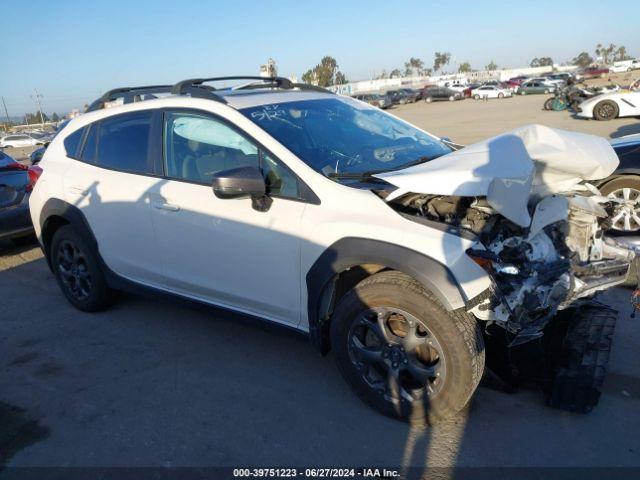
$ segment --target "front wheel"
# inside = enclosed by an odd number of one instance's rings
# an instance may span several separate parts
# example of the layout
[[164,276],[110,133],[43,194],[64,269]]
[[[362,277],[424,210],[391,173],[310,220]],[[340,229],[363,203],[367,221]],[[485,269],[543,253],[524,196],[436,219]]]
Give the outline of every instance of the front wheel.
[[432,102],[432,98],[430,97],[426,97],[425,100],[426,103],[430,103]]
[[453,95],[449,97],[448,100],[450,101],[454,101],[455,99],[455,98]]
[[503,93],[499,93],[497,97],[500,99],[504,98],[504,94]]
[[455,415],[467,405],[481,378],[484,367],[484,346],[482,337],[474,317],[463,312],[448,312],[431,293],[409,276],[396,271],[386,271],[369,277],[361,282],[341,299],[333,315],[331,326],[331,342],[339,370],[349,385],[364,402],[385,415],[419,424],[432,423]]
[[553,102],[554,98],[549,98],[544,102],[543,109],[546,110],[552,110],[553,108]]

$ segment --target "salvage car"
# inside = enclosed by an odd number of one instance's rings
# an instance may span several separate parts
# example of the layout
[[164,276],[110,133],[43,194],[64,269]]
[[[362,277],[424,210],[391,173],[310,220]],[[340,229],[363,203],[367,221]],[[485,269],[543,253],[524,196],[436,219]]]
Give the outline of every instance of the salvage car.
[[500,99],[508,97],[512,97],[512,93],[510,89],[505,89],[495,86],[485,85],[471,91],[471,96],[476,100],[487,98],[487,99],[494,98],[498,98]]
[[3,137],[0,141],[0,148],[15,148],[31,146],[44,144],[44,140],[25,134],[13,134]]
[[419,95],[418,92],[414,91],[410,89],[398,89],[396,90],[390,90],[386,92],[386,96],[391,99],[393,104],[405,104],[412,103],[416,102]]
[[464,98],[463,93],[448,87],[441,87],[435,86],[433,87],[425,87],[422,91],[422,98],[426,103],[430,103],[434,101],[451,101],[460,100]]
[[383,95],[376,93],[370,93],[368,94],[360,94],[353,96],[358,100],[363,101],[369,104],[383,109],[389,108],[394,104],[391,100],[387,95]]
[[611,120],[615,118],[633,116],[640,116],[640,81],[636,81],[628,90],[620,90],[602,94],[588,99],[578,105],[577,109],[577,117],[593,119],[604,121]]
[[552,93],[556,90],[556,86],[548,83],[544,83],[539,81],[528,81],[519,86],[518,92],[520,95],[535,94],[545,94]]
[[33,233],[33,226],[31,220],[28,203],[29,195],[40,175],[41,171],[40,167],[27,167],[19,163],[8,155],[0,151],[0,240],[18,240]]
[[[559,362],[549,372],[548,403],[583,412],[596,405],[617,312],[584,300],[625,280],[634,254],[602,232],[612,201],[585,184],[611,175],[619,162],[611,146],[603,138],[531,125],[461,149],[379,109],[311,85],[296,84],[285,78],[236,77],[242,88],[217,90],[212,84],[233,78],[186,79],[173,85],[114,89],[95,101],[85,114],[71,121],[49,145],[41,162],[45,173],[30,197],[31,215],[48,264],[64,296],[76,309],[91,312],[106,308],[114,301],[113,290],[149,291],[226,309],[303,331],[322,355],[332,350],[341,375],[362,400],[385,415],[421,423],[450,417],[467,406],[483,375],[485,358],[497,368],[514,372],[512,349],[536,346],[532,359],[550,364],[550,345],[560,345]],[[600,351],[587,369],[582,359],[593,355],[594,341]],[[146,99],[162,92],[165,97],[138,101],[144,92]],[[119,98],[123,105],[104,109]]]

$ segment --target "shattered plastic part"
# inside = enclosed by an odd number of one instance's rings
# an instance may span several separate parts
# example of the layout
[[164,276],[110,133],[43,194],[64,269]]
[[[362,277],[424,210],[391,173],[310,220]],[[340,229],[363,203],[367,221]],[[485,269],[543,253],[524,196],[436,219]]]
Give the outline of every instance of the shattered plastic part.
[[445,224],[449,227],[471,231],[479,239],[470,251],[490,274],[494,284],[491,294],[468,304],[466,308],[479,319],[495,322],[512,334],[512,346],[544,336],[544,328],[559,310],[570,307],[575,302],[625,281],[634,254],[631,248],[615,243],[605,235],[614,200],[602,196],[594,186],[585,182],[609,174],[617,166],[617,157],[607,142],[596,137],[534,126],[524,128],[458,151],[422,165],[378,175],[399,188],[384,199],[401,212]]

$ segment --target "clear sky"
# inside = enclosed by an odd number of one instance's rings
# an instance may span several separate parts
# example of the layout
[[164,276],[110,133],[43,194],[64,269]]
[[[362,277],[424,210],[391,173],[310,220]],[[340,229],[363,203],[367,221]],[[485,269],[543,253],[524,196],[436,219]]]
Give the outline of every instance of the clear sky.
[[36,110],[31,95],[36,87],[42,95],[44,111],[64,113],[94,99],[103,91],[119,86],[167,83],[190,77],[241,74],[257,74],[259,66],[270,57],[275,58],[280,75],[300,75],[326,55],[334,56],[349,79],[365,79],[384,69],[400,68],[411,55],[421,58],[431,67],[435,50],[452,52],[450,69],[455,70],[460,62],[469,61],[474,68],[481,68],[493,60],[501,67],[526,66],[534,56],[550,56],[557,62],[567,61],[583,50],[593,51],[597,43],[624,44],[631,55],[640,56],[640,0],[594,1],[544,0],[403,1],[296,0],[261,1],[111,0],[56,1],[0,0],[0,22],[3,41],[0,45],[0,95],[4,96],[10,116]]

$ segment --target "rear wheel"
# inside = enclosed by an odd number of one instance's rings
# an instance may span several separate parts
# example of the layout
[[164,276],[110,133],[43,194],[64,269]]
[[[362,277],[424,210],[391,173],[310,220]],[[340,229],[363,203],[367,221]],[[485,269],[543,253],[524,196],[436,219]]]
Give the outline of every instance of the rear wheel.
[[72,305],[80,310],[90,312],[101,310],[109,305],[112,299],[112,293],[108,287],[102,271],[98,263],[97,255],[81,235],[70,225],[65,225],[56,231],[51,242],[50,257],[53,270],[59,285],[64,295]]
[[426,97],[425,100],[426,103],[430,103],[432,102],[432,98],[430,97]]
[[593,114],[595,119],[603,121],[613,119],[618,116],[619,111],[618,107],[616,103],[610,100],[603,100],[596,104],[593,110]]
[[552,110],[553,108],[552,106],[554,98],[550,98],[545,101],[543,106],[544,110]]
[[504,94],[502,93],[500,93],[496,96],[500,99],[504,98]]
[[453,96],[449,96],[448,100],[450,101],[454,101],[455,99],[456,98],[452,95]]
[[465,313],[447,312],[434,296],[413,279],[399,272],[387,271],[369,277],[361,282],[341,299],[334,313],[331,325],[331,342],[338,367],[347,382],[364,402],[385,415],[421,424],[430,423],[453,416],[467,405],[480,380],[484,366],[484,349],[483,340],[474,317]]

